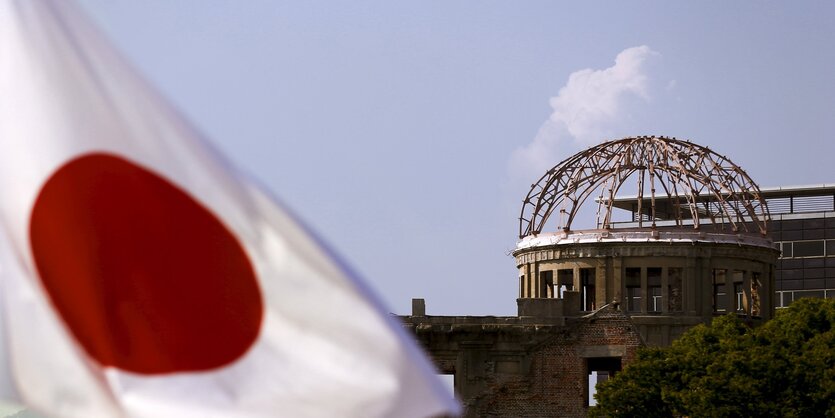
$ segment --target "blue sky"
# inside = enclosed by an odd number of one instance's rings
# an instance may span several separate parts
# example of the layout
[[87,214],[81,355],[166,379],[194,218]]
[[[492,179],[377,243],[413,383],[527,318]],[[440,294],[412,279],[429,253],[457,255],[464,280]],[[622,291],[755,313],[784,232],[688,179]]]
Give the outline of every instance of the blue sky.
[[622,136],[655,134],[691,139],[735,160],[763,187],[835,182],[835,87],[834,2],[470,2],[420,1],[282,2],[262,0],[142,1],[78,0],[123,53],[239,167],[269,189],[327,240],[376,290],[394,313],[408,313],[412,296],[426,298],[428,314],[514,314],[517,283],[514,261],[508,254],[515,246],[520,201],[544,170],[585,147]]

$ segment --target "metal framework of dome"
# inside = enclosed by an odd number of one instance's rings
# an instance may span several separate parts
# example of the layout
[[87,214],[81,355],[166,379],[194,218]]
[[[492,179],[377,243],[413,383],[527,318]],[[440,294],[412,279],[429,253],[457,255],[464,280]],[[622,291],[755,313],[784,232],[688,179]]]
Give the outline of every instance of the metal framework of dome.
[[559,214],[557,228],[568,232],[582,205],[594,194],[597,205],[597,226],[601,229],[612,228],[612,211],[616,195],[628,184],[637,191],[637,227],[645,227],[645,222],[655,229],[657,220],[674,221],[675,226],[690,226],[699,230],[701,220],[709,219],[715,229],[766,234],[767,206],[757,185],[741,168],[726,157],[718,154],[706,147],[669,137],[641,136],[609,141],[583,151],[563,161],[545,173],[531,188],[523,202],[520,218],[519,238],[540,234],[555,211]]

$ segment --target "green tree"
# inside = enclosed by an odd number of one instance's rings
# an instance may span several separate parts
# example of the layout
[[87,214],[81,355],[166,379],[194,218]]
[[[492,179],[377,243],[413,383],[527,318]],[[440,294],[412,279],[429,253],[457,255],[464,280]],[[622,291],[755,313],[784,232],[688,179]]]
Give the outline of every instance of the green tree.
[[668,417],[673,416],[704,417],[835,417],[835,300],[815,299],[801,299],[778,313],[774,319],[753,330],[735,315],[716,318],[710,326],[700,325],[691,329],[667,348],[647,348],[640,351],[637,359],[616,376],[600,385],[596,394],[597,406],[589,410],[592,417]]

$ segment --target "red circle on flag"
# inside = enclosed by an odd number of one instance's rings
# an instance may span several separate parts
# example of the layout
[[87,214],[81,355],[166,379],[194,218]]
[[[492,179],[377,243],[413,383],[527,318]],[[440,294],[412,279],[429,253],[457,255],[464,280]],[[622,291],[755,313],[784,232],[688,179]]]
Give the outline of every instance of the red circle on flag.
[[100,364],[142,374],[156,374],[214,369],[238,359],[250,348],[259,334],[263,313],[262,299],[252,265],[239,241],[216,216],[181,189],[160,176],[121,157],[97,153],[83,156],[66,163],[51,176],[40,191],[31,214],[30,233],[33,256],[40,278],[53,305],[72,334],[88,354]]

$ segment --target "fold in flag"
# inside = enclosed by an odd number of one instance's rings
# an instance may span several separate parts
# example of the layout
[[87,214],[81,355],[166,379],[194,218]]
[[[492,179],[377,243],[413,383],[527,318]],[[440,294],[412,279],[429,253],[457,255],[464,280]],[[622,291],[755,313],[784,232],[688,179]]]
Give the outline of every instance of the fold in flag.
[[19,400],[48,416],[63,417],[421,417],[457,412],[457,405],[438,381],[429,362],[398,324],[383,311],[372,295],[291,216],[229,166],[182,118],[129,68],[68,0],[0,0],[0,316],[0,394]]

